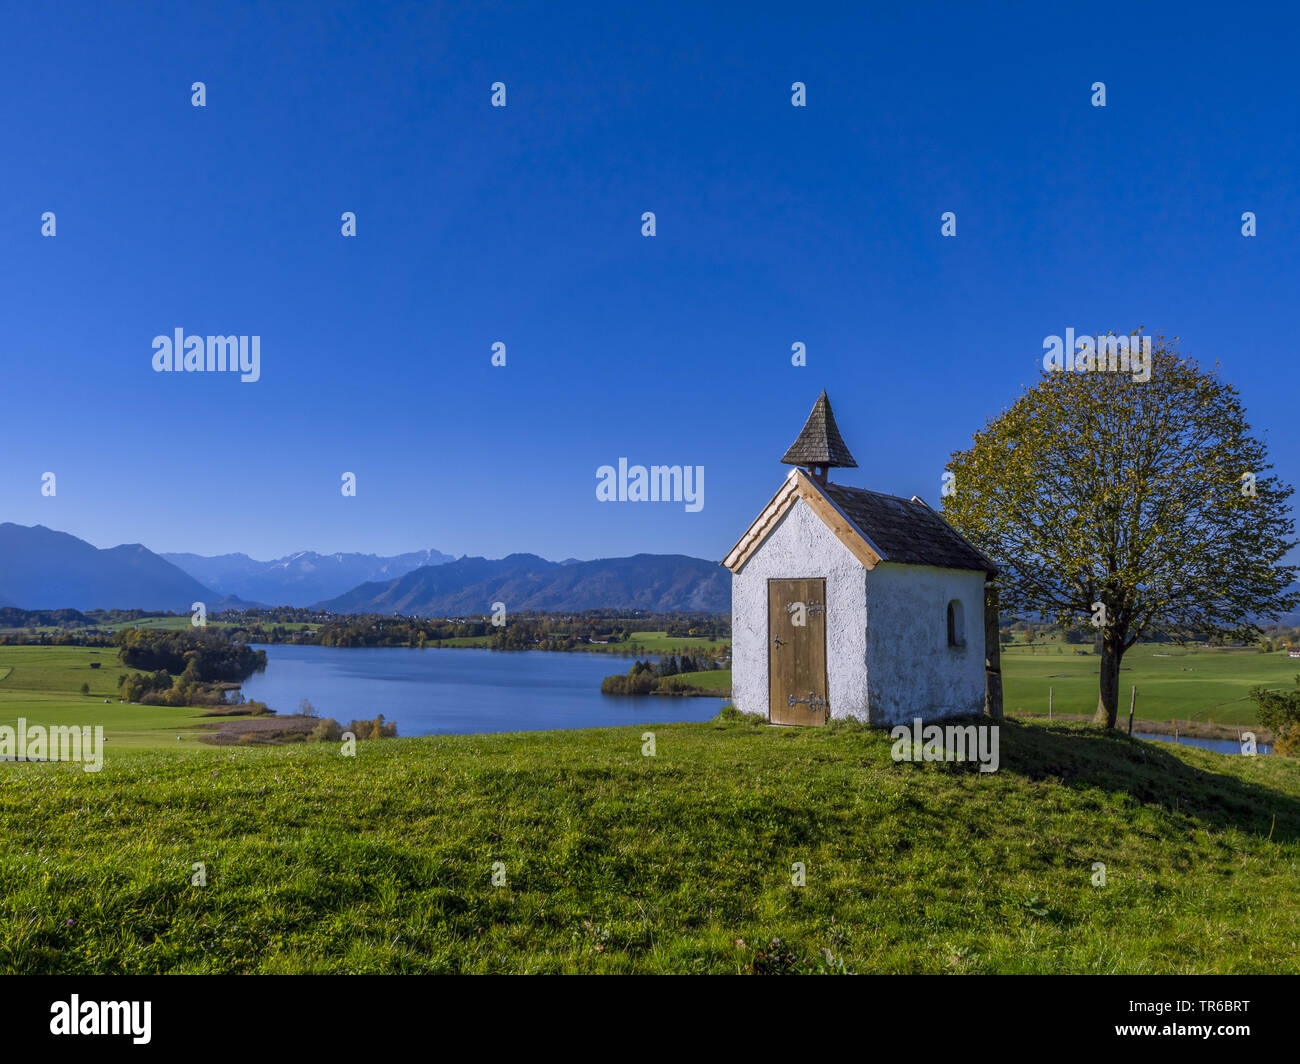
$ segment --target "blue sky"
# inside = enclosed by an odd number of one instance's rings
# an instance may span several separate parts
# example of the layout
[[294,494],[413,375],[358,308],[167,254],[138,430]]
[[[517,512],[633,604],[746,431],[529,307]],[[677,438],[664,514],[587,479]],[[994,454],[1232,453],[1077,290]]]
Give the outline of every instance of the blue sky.
[[[299,549],[602,557],[649,550],[721,558],[783,479],[782,456],[824,386],[860,467],[837,479],[936,503],[946,457],[1038,377],[1045,335],[1136,328],[1180,336],[1185,353],[1223,366],[1285,479],[1299,480],[1295,334],[1300,236],[1300,102],[1291,77],[1297,15],[1193,4],[979,5],[703,5],[391,4],[6,6],[0,206],[4,419],[0,520],[47,524],[104,546],[139,541],[155,550],[275,556]],[[261,379],[152,372],[152,338],[175,330],[261,336]],[[705,467],[705,505],[597,503],[596,468],[619,459]],[[940,237],[941,212],[957,213],[958,237]],[[340,236],[341,212],[357,212],[357,237]],[[56,212],[57,236],[40,236],[41,212]],[[342,472],[358,474],[357,497],[340,495]],[[1258,236],[1240,235],[1244,210],[1257,212]],[[57,473],[57,497],[39,494],[43,471]],[[807,84],[807,108],[791,107],[792,82]],[[1092,82],[1106,82],[1107,107],[1090,106]],[[190,106],[192,82],[206,83],[207,107]],[[657,236],[641,236],[641,212],[656,212]],[[507,367],[489,365],[493,342],[507,344]],[[494,81],[506,83],[507,107],[489,106]],[[790,366],[793,342],[807,344],[808,366]]]

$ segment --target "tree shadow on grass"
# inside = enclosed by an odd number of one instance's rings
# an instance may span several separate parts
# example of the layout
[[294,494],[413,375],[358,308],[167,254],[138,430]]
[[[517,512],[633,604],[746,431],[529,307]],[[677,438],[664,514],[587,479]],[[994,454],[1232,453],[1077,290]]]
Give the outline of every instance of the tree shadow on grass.
[[1126,793],[1144,804],[1159,806],[1220,830],[1231,828],[1285,842],[1300,840],[1300,795],[1226,774],[1227,758],[1240,755],[1206,754],[1211,759],[1224,758],[1224,772],[1189,764],[1157,743],[1133,739],[1120,732],[1108,734],[1099,728],[1075,724],[1026,724],[1008,718],[1002,722],[1000,737],[1000,768],[1034,780],[1053,779],[1071,787],[1097,787],[1109,791]]

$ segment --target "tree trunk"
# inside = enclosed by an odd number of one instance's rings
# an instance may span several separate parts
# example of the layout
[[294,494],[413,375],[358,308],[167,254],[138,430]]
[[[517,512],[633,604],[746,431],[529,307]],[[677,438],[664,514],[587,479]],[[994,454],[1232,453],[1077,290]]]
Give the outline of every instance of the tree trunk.
[[1003,720],[1003,696],[1000,664],[998,591],[995,585],[990,582],[985,584],[985,601],[984,634],[986,661],[985,669],[986,677],[986,691],[985,712],[991,719]]
[[1102,640],[1099,692],[1099,698],[1093,723],[1103,724],[1107,729],[1115,729],[1118,711],[1120,666],[1123,654],[1122,639],[1109,628],[1104,634]]

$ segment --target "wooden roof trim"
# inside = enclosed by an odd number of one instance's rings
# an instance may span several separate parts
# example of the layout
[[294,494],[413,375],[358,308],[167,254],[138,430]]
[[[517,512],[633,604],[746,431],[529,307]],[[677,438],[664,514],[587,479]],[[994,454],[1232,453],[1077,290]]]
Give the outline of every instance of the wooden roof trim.
[[865,537],[855,524],[800,470],[796,468],[722,562],[733,574],[741,569],[798,499],[802,499],[816,515],[861,563],[869,570],[885,558]]
[[749,528],[724,559],[722,564],[734,573],[740,569],[797,499],[798,486],[797,482],[798,470],[791,473],[778,491],[751,524]]

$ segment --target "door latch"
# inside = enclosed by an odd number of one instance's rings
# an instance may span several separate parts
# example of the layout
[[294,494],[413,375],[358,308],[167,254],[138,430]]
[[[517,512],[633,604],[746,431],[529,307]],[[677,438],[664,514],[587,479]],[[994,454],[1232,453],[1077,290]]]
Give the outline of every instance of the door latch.
[[781,640],[780,641],[779,637],[774,637],[774,646],[778,648],[783,645]]
[[812,711],[826,707],[828,703],[814,692],[810,691],[808,698],[801,699],[796,697],[792,694],[788,696],[788,707],[792,708],[799,704],[807,704]]

